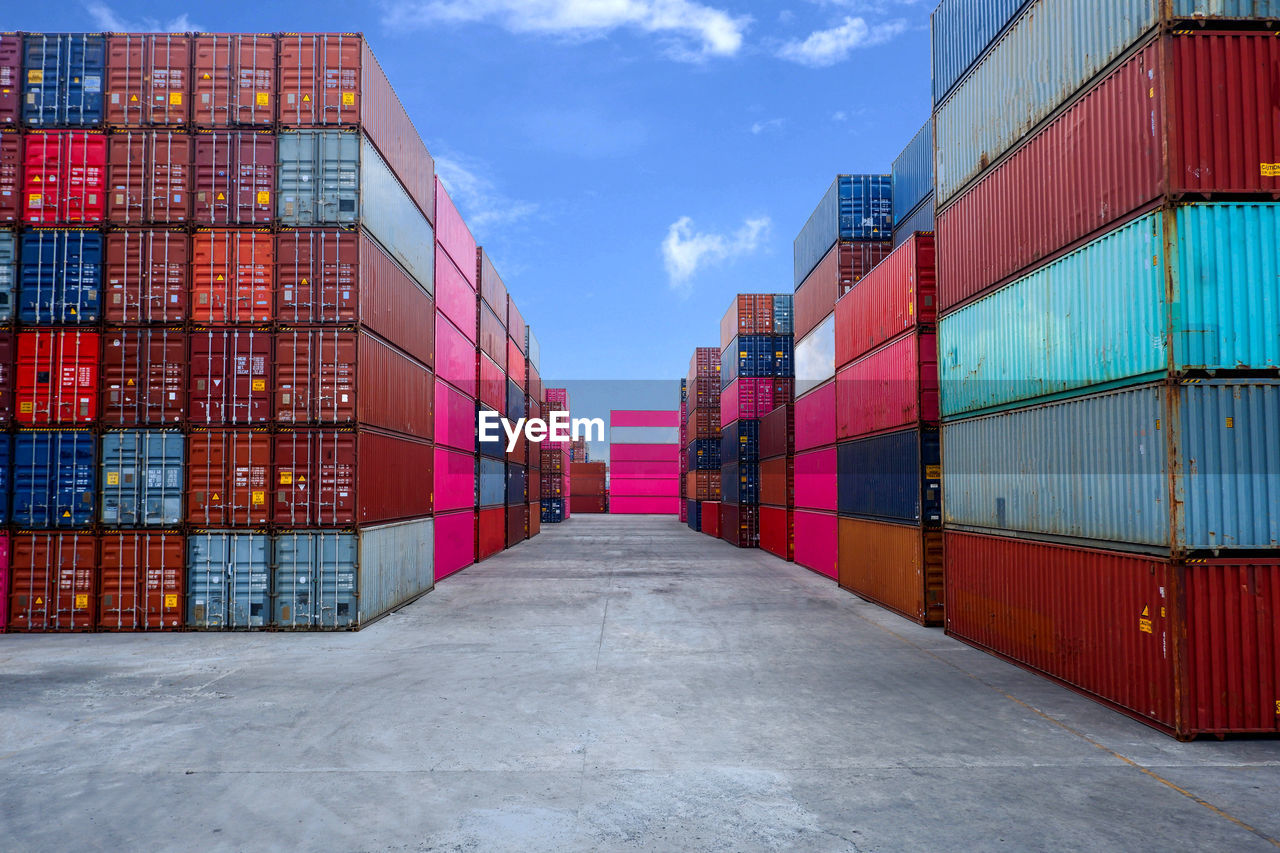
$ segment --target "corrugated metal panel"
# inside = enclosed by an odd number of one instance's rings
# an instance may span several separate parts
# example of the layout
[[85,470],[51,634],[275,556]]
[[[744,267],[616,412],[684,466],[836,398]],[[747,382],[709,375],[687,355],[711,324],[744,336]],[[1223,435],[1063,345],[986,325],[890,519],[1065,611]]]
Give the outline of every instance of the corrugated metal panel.
[[527,501],[528,488],[527,469],[523,464],[510,463],[506,466],[505,493],[505,502],[508,507],[516,507],[523,506]]
[[[356,522],[357,476],[357,436],[353,431],[342,429],[315,430],[283,429],[273,435],[273,464],[269,499],[273,508],[273,521],[277,524],[292,527],[325,526],[349,526]],[[360,471],[368,485],[376,484],[377,492],[389,491],[392,484],[376,481],[372,472]],[[376,489],[367,487],[361,494],[367,496]],[[406,457],[402,464],[411,464]]]
[[917,232],[933,232],[935,228],[935,212],[934,197],[931,192],[913,213],[908,215],[905,220],[895,227],[892,245],[895,250],[908,240]]
[[838,502],[841,516],[932,524],[941,521],[941,483],[939,438],[937,429],[907,429],[837,444]]
[[892,180],[891,175],[838,175],[794,241],[794,287],[798,288],[807,276],[838,241],[885,241],[891,238],[893,225]]
[[176,526],[182,522],[185,462],[185,439],[180,431],[144,430],[129,430],[105,433],[101,440],[101,520],[104,525],[122,527]]
[[270,586],[271,542],[267,534],[225,530],[221,531],[197,531],[188,537],[187,595],[188,599],[187,625],[195,629],[264,628],[271,620]]
[[795,393],[797,398],[818,387],[834,377],[836,356],[835,314],[831,313],[813,330],[795,345]]
[[93,126],[101,123],[103,111],[103,87],[106,68],[106,40],[101,34],[69,33],[31,33],[24,36],[23,121],[30,126]]
[[18,432],[14,440],[12,489],[12,522],[18,526],[38,529],[87,527],[93,523],[95,512],[97,473],[97,439],[87,430],[34,430]]
[[647,445],[662,444],[679,445],[679,427],[611,427],[610,432],[610,444],[634,444]]
[[937,316],[936,304],[935,241],[932,234],[922,234],[896,250],[841,297],[836,307],[836,366],[842,367],[905,332],[922,324],[934,324]]
[[759,421],[752,419],[740,419],[732,422],[722,429],[720,443],[720,455],[722,467],[732,462],[755,462],[759,460]]
[[188,396],[188,337],[183,329],[157,328],[114,329],[103,333],[101,372],[102,376],[101,418],[104,425],[118,426],[178,424],[185,421]]
[[930,330],[908,333],[857,360],[839,371],[836,379],[837,439],[854,438],[900,428],[919,421],[934,422],[938,421],[938,403],[936,334]]
[[933,121],[931,117],[894,161],[891,168],[893,201],[894,229],[900,228],[909,215],[925,198],[933,193],[933,169],[934,159],[933,136]]
[[794,298],[792,294],[773,294],[773,330],[775,335],[785,336],[794,334]]
[[[1273,548],[1280,544],[1280,461],[1275,450],[1280,444],[1280,385],[1245,381],[1218,381],[1180,385],[1173,392],[1149,385],[945,424],[947,524],[1135,545],[1163,552],[1170,549]],[[1171,463],[1169,447],[1178,453],[1177,465]]]
[[120,33],[107,38],[106,91],[109,95],[106,106],[106,121],[113,126],[185,125],[189,122],[190,100],[189,96],[192,55],[192,38],[184,33]]
[[[8,524],[10,515],[10,500],[14,497],[13,486],[14,480],[12,463],[12,437],[4,433],[0,438],[0,494],[6,495],[6,499],[0,499],[0,525]],[[3,587],[0,587],[0,598],[4,597]]]
[[525,348],[528,364],[536,371],[540,371],[540,344],[537,338],[533,333],[531,327],[526,326],[526,335]]
[[184,611],[184,587],[186,560],[185,538],[181,533],[152,531],[143,532],[109,531],[102,534],[97,594],[97,627],[108,631],[141,631],[182,627]]
[[434,562],[434,580],[437,582],[475,562],[476,514],[474,508],[458,512],[438,514],[434,516],[433,542]]
[[70,631],[91,630],[95,621],[94,575],[97,564],[97,537],[87,533],[45,534],[33,533],[14,533],[8,592],[10,599],[8,630],[27,631]]
[[98,400],[99,333],[90,331],[31,328],[18,333],[15,397],[17,407],[16,422],[29,425],[92,422],[97,418]]
[[502,460],[488,457],[480,457],[477,478],[477,505],[481,507],[500,507],[505,505],[506,489],[506,481],[505,464]]
[[21,235],[21,266],[18,297],[18,318],[23,324],[62,325],[94,324],[100,319],[102,291],[103,234],[82,229],[72,230],[34,229]]
[[839,582],[841,587],[923,625],[941,625],[943,613],[943,532],[939,529],[842,517],[839,522]]
[[13,317],[13,303],[15,290],[17,285],[18,267],[18,248],[14,233],[9,231],[0,231],[0,323],[9,323]]
[[812,512],[797,510],[794,514],[795,539],[794,544],[794,559],[796,563],[834,580],[838,577],[838,519],[834,513]]
[[25,178],[22,151],[22,135],[15,130],[6,129],[0,135],[0,225],[13,225],[21,220],[24,206],[23,189]]
[[955,85],[982,55],[991,43],[1026,4],[1029,0],[943,0],[931,15],[932,45],[932,92],[934,105],[939,105]]
[[836,390],[834,380],[796,400],[796,452],[836,444]]
[[117,131],[109,136],[108,157],[107,220],[115,225],[165,224],[179,225],[190,221],[192,197],[193,138],[190,134],[168,131]]
[[199,34],[195,36],[192,84],[193,118],[198,127],[213,127],[236,125],[269,125],[275,122],[277,40],[273,34]]
[[355,626],[359,601],[357,596],[358,548],[357,536],[351,533],[287,530],[275,537],[274,550],[272,624],[281,628],[340,629]]
[[168,230],[129,230],[111,232],[106,238],[106,254],[103,272],[103,289],[104,317],[108,323],[181,323],[188,319],[188,293],[191,281],[191,239],[187,234]]
[[206,225],[268,225],[273,221],[275,209],[274,196],[277,189],[277,157],[276,134],[263,131],[244,132],[204,130],[196,134],[193,173],[195,192],[193,202],[193,220]]
[[[4,82],[0,90],[0,128],[8,129],[19,126],[21,122],[22,100],[20,87],[14,84],[21,80],[22,62],[22,37],[14,32],[0,37],[0,81]],[[0,613],[0,633],[4,623],[3,613]],[[0,610],[5,605],[0,602]],[[0,601],[5,596],[0,595]]]

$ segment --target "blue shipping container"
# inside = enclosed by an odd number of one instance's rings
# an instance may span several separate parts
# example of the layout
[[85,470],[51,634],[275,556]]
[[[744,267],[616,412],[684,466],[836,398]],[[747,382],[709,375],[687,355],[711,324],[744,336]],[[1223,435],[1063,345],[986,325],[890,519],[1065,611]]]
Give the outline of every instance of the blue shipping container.
[[25,232],[21,239],[21,261],[18,302],[18,316],[21,323],[51,325],[96,323],[100,318],[104,241],[102,233],[85,230],[37,229]]
[[720,439],[696,439],[686,448],[687,467],[689,471],[706,470],[719,470],[721,466]]
[[508,378],[507,382],[506,399],[507,417],[514,426],[517,421],[527,416],[526,397],[523,389],[513,380]]
[[105,75],[106,41],[102,35],[78,33],[25,34],[23,55],[23,122],[29,126],[64,126],[85,127],[101,124],[103,112],[102,89]]
[[15,438],[13,462],[12,522],[18,526],[38,529],[87,527],[93,523],[95,512],[97,439],[89,430],[33,430],[19,432]]
[[0,323],[9,323],[13,318],[13,303],[15,290],[17,286],[18,268],[18,246],[14,233],[10,231],[0,231]]
[[759,421],[755,419],[738,419],[721,428],[720,455],[722,469],[729,463],[759,462]]
[[[489,432],[497,437],[489,441],[482,441],[478,429],[476,449],[478,454],[494,459],[505,460],[507,439],[503,428],[500,422],[490,419],[495,424]],[[496,411],[480,403],[478,407],[477,421],[478,426],[480,413],[485,412],[491,412],[497,415]]]
[[126,430],[102,435],[101,482],[101,520],[104,525],[119,527],[169,526],[180,524],[183,517],[185,438],[181,432],[172,430]]
[[935,228],[934,196],[931,192],[922,203],[898,226],[894,228],[893,245],[895,249],[908,240],[916,232],[933,232]]
[[771,357],[768,363],[768,372],[763,376],[777,378],[793,378],[795,374],[794,345],[794,340],[792,336],[775,335],[772,339]]
[[773,330],[775,335],[783,335],[790,336],[794,334],[794,298],[792,294],[773,294],[774,309],[773,322]]
[[931,15],[932,45],[932,71],[933,105],[938,105],[962,78],[1029,0],[943,0]]
[[506,476],[506,466],[504,460],[481,457],[478,461],[479,467],[477,479],[477,506],[482,507],[501,507],[505,505],[507,489]]
[[1040,398],[1083,393],[1100,385],[1139,384],[1170,371],[1280,370],[1280,282],[1280,203],[1216,203],[1187,205],[1148,214],[943,318],[938,325],[942,413],[947,417],[1017,405]]
[[187,600],[187,626],[195,628],[219,629],[238,628],[262,628],[271,620],[270,584],[271,540],[267,534],[212,530],[193,533],[188,538]]
[[[10,496],[10,488],[12,481],[11,460],[12,446],[11,436],[6,433],[0,433],[0,496]],[[9,500],[0,498],[0,525],[8,523],[10,512]]]
[[355,626],[357,614],[357,569],[358,547],[356,535],[349,533],[310,531],[283,531],[275,538],[272,624],[280,628],[339,629]]
[[523,506],[527,501],[527,470],[525,466],[520,464],[510,463],[506,466],[506,486],[505,497],[507,506],[516,507]]
[[[780,363],[785,367],[784,357],[775,358],[775,337],[770,335],[743,335],[734,338],[726,349],[722,352],[720,377],[722,390],[726,388],[737,378],[765,378],[775,375],[776,365]],[[790,344],[785,353],[790,357]]]
[[701,532],[701,511],[702,503],[696,500],[686,500],[686,507],[687,525],[693,532]]
[[892,180],[894,223],[895,230],[903,225],[916,208],[934,191],[934,175],[933,123],[931,117],[897,158],[891,168]]
[[564,498],[556,498],[554,499],[542,499],[541,504],[541,523],[559,523],[563,521]]
[[936,429],[911,429],[840,443],[837,448],[838,508],[842,516],[933,524],[941,521],[941,474],[939,434]]
[[891,239],[893,227],[892,175],[839,175],[834,181],[794,241],[794,289],[798,287],[837,241],[886,241]]
[[743,506],[754,506],[759,504],[760,476],[760,467],[758,463],[744,463],[729,463],[722,468],[721,485],[722,503],[726,505]]

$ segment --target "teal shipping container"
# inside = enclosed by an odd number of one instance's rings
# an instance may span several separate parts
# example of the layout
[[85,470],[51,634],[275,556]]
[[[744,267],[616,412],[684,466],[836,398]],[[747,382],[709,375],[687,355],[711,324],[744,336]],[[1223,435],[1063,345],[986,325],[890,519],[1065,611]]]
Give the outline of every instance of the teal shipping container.
[[434,518],[421,519],[363,528],[359,530],[357,611],[356,627],[362,627],[394,609],[415,599],[434,588]]
[[101,520],[104,525],[126,528],[179,525],[183,518],[185,436],[178,430],[124,430],[106,433],[101,437],[100,508]]
[[357,572],[358,543],[356,534],[336,531],[293,530],[281,532],[275,539],[273,624],[279,628],[339,629],[355,627],[358,609]]
[[1210,553],[1223,549],[1276,549],[1280,541],[1280,383],[1240,379],[1148,384],[943,424],[944,521],[950,527],[1017,535],[1029,535],[1086,544],[1096,543],[1170,556]]
[[1280,370],[1280,203],[1218,203],[1175,206],[1142,216],[1070,254],[943,318],[938,324],[942,415],[951,418],[1109,387],[1142,383],[1165,375]]
[[188,538],[187,591],[187,626],[200,629],[263,628],[271,619],[270,586],[271,540],[267,534],[230,530],[194,531]]

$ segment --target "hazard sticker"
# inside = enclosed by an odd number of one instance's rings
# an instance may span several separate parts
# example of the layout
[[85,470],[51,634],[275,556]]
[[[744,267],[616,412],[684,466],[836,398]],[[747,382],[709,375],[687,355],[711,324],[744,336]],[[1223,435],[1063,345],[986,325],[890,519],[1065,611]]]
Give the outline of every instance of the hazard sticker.
[[289,471],[282,471],[280,474],[280,485],[291,485],[293,480],[293,474]]
[[164,607],[167,609],[173,609],[178,607],[178,596],[175,594],[166,594],[164,597]]
[[43,82],[43,71],[39,69],[32,69],[28,71],[28,83],[33,84],[38,84]]
[[342,104],[345,106],[353,106],[355,98],[353,92],[344,92],[342,95]]
[[76,609],[83,609],[88,607],[88,602],[89,596],[86,594],[77,594],[75,597],[75,603],[74,605]]
[[20,403],[19,410],[21,413],[28,414],[34,412],[34,404],[30,401],[25,401]]
[[171,92],[169,95],[169,104],[174,105],[182,105],[182,93],[178,92]]
[[253,505],[261,505],[265,504],[265,491],[253,491],[252,494],[251,501]]
[[269,94],[264,92],[256,93],[256,105],[266,107],[269,103]]
[[106,478],[108,486],[117,486],[120,482],[120,477],[119,472],[108,472]]
[[1280,163],[1261,163],[1261,175],[1264,177],[1280,177]]
[[265,379],[256,379],[252,381],[252,391],[265,391]]
[[270,194],[269,191],[259,191],[257,194],[257,203],[260,205],[265,205],[269,204],[269,198]]
[[1150,634],[1153,633],[1153,625],[1149,613],[1149,607],[1144,607],[1139,620],[1139,628],[1141,632]]

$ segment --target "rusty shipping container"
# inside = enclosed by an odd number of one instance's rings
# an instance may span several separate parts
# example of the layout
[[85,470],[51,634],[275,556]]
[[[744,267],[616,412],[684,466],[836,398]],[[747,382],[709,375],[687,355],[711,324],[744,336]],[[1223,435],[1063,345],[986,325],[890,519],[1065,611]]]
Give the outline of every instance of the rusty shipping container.
[[192,320],[203,324],[269,323],[273,317],[275,277],[275,238],[270,232],[260,229],[203,229],[194,235],[192,249]]
[[189,335],[189,393],[190,419],[193,425],[258,424],[267,422],[271,419],[272,397],[271,384],[274,353],[272,332],[263,329],[195,328]]
[[105,426],[130,426],[180,424],[186,420],[188,393],[188,344],[186,332],[180,328],[154,328],[109,329],[103,333],[100,370],[102,377],[101,418]]
[[1037,672],[1183,740],[1205,735],[1280,733],[1280,666],[1280,559],[1256,556],[1221,557],[1185,562],[1103,550],[961,532],[945,532],[946,624],[950,635]]
[[173,531],[106,531],[101,536],[100,567],[97,574],[97,609],[96,624],[99,629],[113,631],[172,630],[183,625],[186,557],[185,536]]
[[191,242],[188,234],[171,230],[130,230],[113,231],[107,235],[104,274],[103,315],[107,322],[118,325],[183,323],[189,318],[188,303],[191,275]]
[[164,225],[175,226],[187,223],[191,219],[192,190],[193,137],[187,133],[171,131],[122,130],[112,133],[108,138],[107,183],[107,220],[114,225]]
[[105,121],[109,126],[134,127],[186,125],[190,119],[190,76],[193,58],[191,37],[184,33],[123,33],[108,35],[105,89]]
[[270,34],[240,34],[203,33],[194,36],[191,93],[192,120],[198,128],[216,128],[242,126],[268,127],[274,124],[276,115],[276,66],[277,44],[275,36]]
[[922,625],[942,626],[944,602],[943,567],[943,535],[942,530],[911,525],[842,517],[839,521],[838,576],[840,586],[868,600]]
[[195,428],[188,437],[187,462],[187,522],[203,527],[252,526],[267,524],[272,510],[268,500],[271,474],[272,436],[264,429],[211,429]]
[[22,62],[22,36],[16,33],[7,33],[0,36],[0,129],[17,128],[21,124]]
[[832,247],[796,289],[794,297],[794,338],[798,340],[806,336],[834,310],[837,300],[891,253],[892,241],[871,242],[841,242]]
[[202,130],[195,135],[193,178],[194,196],[192,221],[199,225],[219,226],[234,225],[266,225],[273,221],[275,210],[274,196],[277,164],[275,134],[265,131],[238,131]]
[[87,533],[40,533],[19,531],[13,535],[11,546],[8,631],[92,631],[95,621],[94,576],[97,565],[97,537]]
[[23,210],[23,176],[22,135],[16,131],[6,130],[0,133],[0,225],[12,225],[21,221]]

